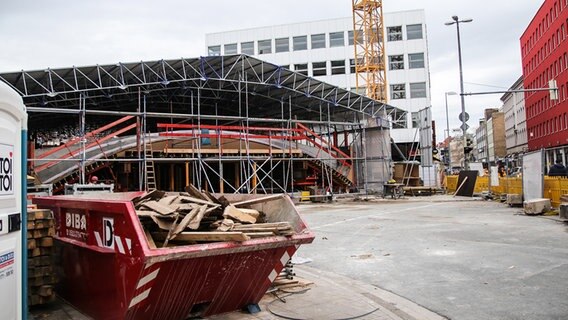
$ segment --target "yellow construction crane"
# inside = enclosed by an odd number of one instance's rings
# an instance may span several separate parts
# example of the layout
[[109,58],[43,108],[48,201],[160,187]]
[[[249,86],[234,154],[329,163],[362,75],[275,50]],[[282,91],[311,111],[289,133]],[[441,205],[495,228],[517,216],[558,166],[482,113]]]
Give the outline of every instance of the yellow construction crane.
[[356,82],[357,89],[365,87],[367,96],[373,99],[387,103],[387,95],[386,72],[385,63],[384,28],[382,0],[352,0],[354,35]]

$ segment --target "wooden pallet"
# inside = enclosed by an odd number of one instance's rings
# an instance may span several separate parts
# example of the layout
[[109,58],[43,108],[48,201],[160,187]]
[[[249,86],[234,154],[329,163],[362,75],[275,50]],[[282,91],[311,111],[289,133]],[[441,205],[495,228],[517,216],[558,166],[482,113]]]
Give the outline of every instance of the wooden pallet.
[[58,282],[55,275],[54,258],[54,242],[53,238],[55,231],[53,216],[51,210],[41,209],[28,209],[27,236],[28,258],[28,306],[35,306],[49,303],[55,300],[54,285]]

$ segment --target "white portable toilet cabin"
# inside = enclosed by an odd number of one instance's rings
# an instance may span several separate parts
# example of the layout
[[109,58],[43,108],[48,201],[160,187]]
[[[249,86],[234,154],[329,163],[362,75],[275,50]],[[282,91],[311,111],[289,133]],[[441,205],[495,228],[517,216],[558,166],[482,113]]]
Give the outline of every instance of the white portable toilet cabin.
[[27,298],[26,281],[27,274],[26,203],[26,187],[27,129],[27,116],[22,97],[5,83],[0,80],[0,320],[13,320],[27,319]]

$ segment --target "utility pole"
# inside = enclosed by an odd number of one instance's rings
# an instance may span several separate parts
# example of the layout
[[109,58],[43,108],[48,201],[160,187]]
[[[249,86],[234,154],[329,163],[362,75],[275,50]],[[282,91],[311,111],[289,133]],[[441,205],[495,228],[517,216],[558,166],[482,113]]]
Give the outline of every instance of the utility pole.
[[465,150],[467,143],[466,137],[467,129],[465,106],[464,86],[463,75],[463,70],[461,50],[461,44],[459,23],[468,23],[474,20],[470,19],[459,20],[458,16],[452,16],[452,22],[446,22],[445,25],[456,25],[457,34],[458,54],[459,63],[460,83],[461,108],[462,114],[461,113],[462,126],[463,143],[464,153],[464,170],[469,170],[469,162]]

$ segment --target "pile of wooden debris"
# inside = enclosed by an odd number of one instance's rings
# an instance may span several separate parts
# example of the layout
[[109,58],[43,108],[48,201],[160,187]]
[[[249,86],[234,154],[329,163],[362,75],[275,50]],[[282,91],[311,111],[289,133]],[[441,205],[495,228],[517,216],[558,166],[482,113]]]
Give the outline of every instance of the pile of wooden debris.
[[274,195],[243,201],[231,203],[223,196],[217,198],[208,192],[202,192],[190,185],[187,189],[188,192],[176,193],[168,193],[156,190],[148,193],[144,196],[133,200],[137,214],[143,226],[151,248],[219,241],[244,241],[254,238],[274,236],[290,236],[296,233],[289,222],[281,222],[267,223],[265,213],[250,208],[251,205],[279,199],[283,195]]

